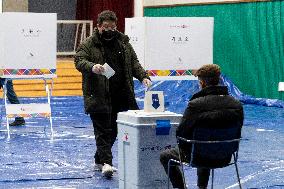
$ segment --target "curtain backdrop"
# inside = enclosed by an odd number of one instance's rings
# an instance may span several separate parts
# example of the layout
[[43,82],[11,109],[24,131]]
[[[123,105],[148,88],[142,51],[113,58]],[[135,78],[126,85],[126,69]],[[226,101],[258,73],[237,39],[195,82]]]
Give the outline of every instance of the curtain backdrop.
[[229,76],[242,92],[258,97],[275,98],[284,100],[284,95],[278,92],[278,83],[284,80],[284,1],[278,0],[268,2],[261,2],[247,3],[229,4],[186,6],[167,7],[151,8],[144,8],[144,16],[167,17],[165,16],[176,17],[214,17],[214,47],[213,54],[215,63],[221,66],[222,72]]
[[77,8],[76,19],[81,20],[93,20],[94,24],[95,27],[97,22],[97,15],[104,10],[110,10],[115,12],[118,18],[118,30],[122,32],[124,32],[125,26],[125,18],[133,17],[134,15],[134,0],[77,0]]

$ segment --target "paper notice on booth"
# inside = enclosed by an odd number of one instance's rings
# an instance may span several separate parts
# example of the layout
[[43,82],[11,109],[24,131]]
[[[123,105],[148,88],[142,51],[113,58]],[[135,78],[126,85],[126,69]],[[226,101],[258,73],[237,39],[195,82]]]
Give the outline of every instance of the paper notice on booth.
[[115,73],[115,72],[106,62],[103,66],[104,68],[104,72],[101,74],[107,77],[108,79],[114,75]]

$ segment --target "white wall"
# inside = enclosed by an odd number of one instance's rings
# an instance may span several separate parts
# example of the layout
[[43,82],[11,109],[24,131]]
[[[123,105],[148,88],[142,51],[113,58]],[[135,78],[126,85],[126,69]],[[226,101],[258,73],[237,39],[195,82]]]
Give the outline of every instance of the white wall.
[[143,4],[144,0],[134,0],[134,17],[142,17],[143,15]]
[[2,0],[0,0],[0,14],[2,11]]

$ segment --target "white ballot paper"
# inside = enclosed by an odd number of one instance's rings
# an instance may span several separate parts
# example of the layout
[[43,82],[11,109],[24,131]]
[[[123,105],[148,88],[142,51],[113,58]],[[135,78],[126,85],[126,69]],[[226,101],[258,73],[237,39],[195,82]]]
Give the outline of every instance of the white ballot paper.
[[115,72],[106,62],[103,66],[104,68],[104,72],[101,74],[107,77],[108,79],[114,75],[115,73]]

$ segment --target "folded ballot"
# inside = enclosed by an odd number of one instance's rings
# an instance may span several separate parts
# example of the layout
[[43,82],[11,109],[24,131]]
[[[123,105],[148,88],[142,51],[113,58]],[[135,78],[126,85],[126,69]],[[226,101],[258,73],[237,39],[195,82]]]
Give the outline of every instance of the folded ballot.
[[115,72],[106,62],[103,66],[104,68],[104,72],[101,74],[107,77],[108,79],[114,75],[115,73]]

